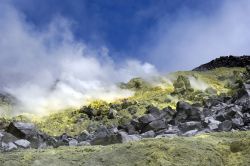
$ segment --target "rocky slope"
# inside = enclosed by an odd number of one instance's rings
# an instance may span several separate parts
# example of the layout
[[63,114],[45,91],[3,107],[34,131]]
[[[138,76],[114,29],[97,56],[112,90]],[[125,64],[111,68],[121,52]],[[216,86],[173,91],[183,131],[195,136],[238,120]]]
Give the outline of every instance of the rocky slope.
[[204,71],[213,69],[221,67],[247,67],[245,66],[250,65],[250,57],[249,55],[239,56],[235,56],[229,55],[231,56],[223,56],[219,58],[217,58],[208,63],[202,65],[192,70],[197,71]]
[[0,118],[0,161],[6,165],[40,165],[44,164],[61,165],[165,165],[218,165],[249,165],[249,158],[250,148],[249,140],[250,120],[250,67],[245,68],[220,68],[203,72],[195,71],[179,72],[173,73],[165,77],[158,78],[157,83],[151,82],[138,78],[133,79],[129,82],[121,84],[121,87],[135,91],[135,95],[129,98],[109,103],[102,101],[95,101],[79,109],[70,109],[50,115],[41,119],[21,115],[13,118]]

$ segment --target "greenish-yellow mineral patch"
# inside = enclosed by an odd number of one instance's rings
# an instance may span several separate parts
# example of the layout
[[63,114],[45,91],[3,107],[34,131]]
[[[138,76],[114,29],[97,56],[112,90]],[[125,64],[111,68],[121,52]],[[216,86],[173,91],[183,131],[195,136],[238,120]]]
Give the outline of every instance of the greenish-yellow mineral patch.
[[55,149],[43,149],[37,150],[33,149],[27,150],[20,150],[8,153],[0,153],[0,163],[4,166],[30,166],[28,165],[37,166],[42,166],[46,165],[51,166],[61,165],[59,166],[77,165],[82,166],[86,165],[105,166],[115,165],[120,166],[149,165],[156,166],[160,165],[165,166],[211,166],[250,166],[250,132],[241,132],[225,132],[199,135],[192,137],[179,137],[169,138],[147,139],[137,142],[133,142],[122,144],[118,144],[106,146],[67,147],[62,147]]

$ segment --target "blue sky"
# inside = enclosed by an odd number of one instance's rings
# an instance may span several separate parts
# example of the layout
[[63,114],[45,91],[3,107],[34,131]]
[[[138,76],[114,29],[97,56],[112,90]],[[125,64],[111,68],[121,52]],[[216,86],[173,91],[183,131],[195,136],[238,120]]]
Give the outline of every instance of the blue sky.
[[[22,26],[30,27],[33,31],[28,34],[43,32],[52,24],[57,25],[58,31],[57,37],[63,39],[67,31],[71,34],[75,43],[81,43],[97,52],[104,47],[107,51],[108,57],[120,67],[120,64],[129,59],[134,59],[144,63],[150,63],[159,71],[164,73],[177,70],[189,70],[220,56],[249,54],[250,34],[248,31],[250,25],[248,16],[250,13],[250,1],[245,0],[161,0],[58,0],[8,0],[0,2],[0,6],[5,3],[9,5],[14,11],[18,13],[18,18],[11,18],[19,21]],[[47,45],[56,39],[55,37],[44,44]],[[58,26],[59,24],[66,24],[61,27],[61,30]],[[60,32],[63,28],[65,32]]]
[[214,0],[210,0],[206,1],[202,0],[112,0],[40,0],[13,0],[13,3],[16,8],[25,14],[27,21],[40,28],[48,24],[54,17],[59,15],[73,22],[72,31],[76,38],[97,47],[103,45],[107,46],[111,52],[111,56],[115,59],[118,60],[127,56],[135,57],[144,60],[146,56],[138,50],[146,44],[151,41],[150,34],[155,31],[155,30],[164,17],[165,22],[171,25],[174,20],[181,15],[183,10],[189,10],[193,12],[199,13],[199,15],[208,15],[212,13],[221,5],[222,1]]
[[219,56],[232,55],[246,55],[250,53],[250,18],[250,1],[246,0],[135,0],[6,0],[0,1],[0,92],[6,92],[16,97],[21,103],[17,111],[33,112],[42,113],[50,108],[55,111],[68,107],[77,107],[93,99],[103,99],[109,101],[119,98],[127,97],[132,95],[131,91],[117,88],[117,82],[126,82],[135,77],[142,77],[150,81],[157,76],[173,71],[182,70],[190,70]]

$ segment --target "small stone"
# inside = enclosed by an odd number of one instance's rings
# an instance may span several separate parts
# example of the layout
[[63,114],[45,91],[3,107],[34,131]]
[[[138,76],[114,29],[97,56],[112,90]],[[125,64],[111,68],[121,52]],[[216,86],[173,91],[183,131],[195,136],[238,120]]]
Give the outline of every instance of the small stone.
[[208,126],[209,129],[212,130],[217,130],[218,128],[218,124],[214,123],[210,123]]
[[18,140],[14,142],[18,147],[25,148],[25,149],[30,147],[30,142],[24,139],[19,139],[21,140]]
[[170,138],[178,136],[177,134],[160,134],[162,135],[158,135],[154,138],[164,138],[165,137]]
[[9,142],[8,144],[4,144],[6,143],[2,144],[4,152],[5,151],[12,151],[18,148],[13,142]]
[[77,146],[78,145],[78,141],[75,139],[71,139],[69,142],[69,146]]
[[117,113],[118,112],[114,109],[110,109],[109,111],[108,118],[110,119],[114,119],[116,117]]
[[193,136],[197,134],[198,132],[198,130],[196,128],[195,130],[191,130],[184,133],[183,136]]
[[142,138],[138,135],[129,135],[125,132],[119,132],[119,136],[121,137],[122,141],[122,143],[125,143],[133,141],[138,141]]
[[144,138],[151,138],[155,137],[155,132],[153,130],[149,130],[151,131],[148,131],[144,133],[143,133],[140,135]]
[[77,140],[80,142],[88,140],[91,136],[90,135],[88,131],[86,130],[84,130],[79,136],[78,134]]
[[90,146],[91,144],[87,141],[83,141],[79,143],[78,142],[78,146]]

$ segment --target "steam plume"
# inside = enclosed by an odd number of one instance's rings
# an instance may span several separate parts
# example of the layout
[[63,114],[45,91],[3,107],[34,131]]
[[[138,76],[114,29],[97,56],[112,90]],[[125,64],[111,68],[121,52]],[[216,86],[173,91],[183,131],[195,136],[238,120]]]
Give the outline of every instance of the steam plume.
[[39,29],[34,25],[27,22],[25,16],[9,4],[1,2],[0,11],[0,90],[16,97],[19,103],[15,110],[16,113],[27,112],[42,114],[52,110],[57,110],[72,106],[76,107],[81,105],[92,99],[99,99],[110,100],[122,97],[127,97],[133,93],[129,91],[119,89],[116,85],[117,82],[126,81],[135,76],[149,76],[157,73],[156,69],[150,64],[141,62],[134,60],[126,60],[118,66],[109,56],[109,50],[105,47],[94,49],[82,42],[75,39],[71,31],[71,25],[70,21],[62,17],[58,16],[43,29]]

